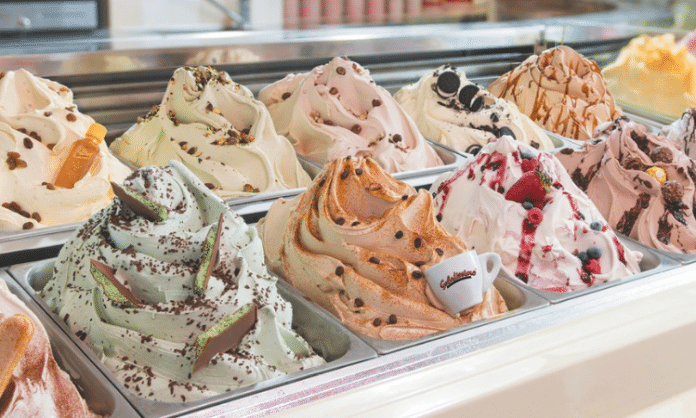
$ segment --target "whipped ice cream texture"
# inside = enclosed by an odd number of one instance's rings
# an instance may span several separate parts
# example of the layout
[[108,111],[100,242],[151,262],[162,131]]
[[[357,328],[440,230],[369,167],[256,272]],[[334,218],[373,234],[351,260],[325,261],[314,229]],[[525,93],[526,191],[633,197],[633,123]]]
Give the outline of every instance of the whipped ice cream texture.
[[516,277],[532,287],[553,292],[568,292],[582,289],[640,272],[639,265],[641,254],[624,247],[590,199],[574,184],[561,164],[552,154],[540,152],[506,135],[484,146],[476,157],[472,157],[453,173],[444,174],[430,186],[434,196],[434,210],[441,219],[442,226],[449,232],[458,236],[479,253],[492,251],[501,255],[504,272],[511,277]]
[[[255,229],[249,227],[179,162],[173,161],[168,168],[151,166],[138,170],[126,179],[122,188],[144,204],[118,198],[109,206],[92,217],[64,246],[55,264],[53,277],[40,293],[47,304],[96,355],[127,389],[145,398],[169,402],[183,402],[210,396],[325,363],[291,327],[292,307],[277,292],[276,279],[266,271],[262,245]],[[255,323],[232,351],[216,353],[200,370],[193,370],[200,353],[197,348],[214,336],[205,334],[208,330],[235,325],[228,319],[249,303],[257,306]]]
[[417,338],[506,312],[506,303],[493,285],[485,292],[483,302],[462,313],[460,317],[449,315],[433,294],[424,277],[423,271],[442,260],[463,252],[468,248],[462,240],[447,233],[436,220],[431,195],[423,190],[417,192],[409,185],[394,179],[369,158],[346,158],[330,162],[304,193],[289,201],[280,199],[273,204],[265,217],[258,224],[269,266],[311,300],[333,313],[350,329],[363,335],[386,340],[404,340]]
[[413,121],[384,88],[377,86],[367,70],[347,58],[335,57],[327,64],[315,67],[310,73],[291,74],[261,90],[258,97],[269,109],[278,133],[287,136],[293,144],[297,152],[314,162],[323,165],[332,160],[350,156],[372,157],[385,171],[392,173],[417,170],[442,165],[442,160],[424,139]]

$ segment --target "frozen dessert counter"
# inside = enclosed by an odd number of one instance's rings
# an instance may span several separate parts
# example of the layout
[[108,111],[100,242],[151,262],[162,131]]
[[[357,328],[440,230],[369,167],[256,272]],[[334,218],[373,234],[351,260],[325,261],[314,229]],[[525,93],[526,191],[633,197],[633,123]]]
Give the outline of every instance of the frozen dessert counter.
[[[464,411],[475,416],[615,416],[690,415],[695,414],[696,370],[691,359],[696,343],[696,317],[691,302],[696,291],[693,256],[674,257],[625,239],[623,245],[642,254],[639,273],[567,295],[537,290],[501,273],[495,284],[510,312],[407,342],[386,341],[356,336],[324,310],[311,303],[283,282],[278,291],[294,306],[293,328],[326,360],[326,364],[201,400],[181,403],[146,400],[129,391],[82,342],[83,336],[72,334],[64,322],[37,296],[51,277],[56,252],[80,224],[69,224],[57,228],[0,234],[0,260],[7,271],[0,272],[12,291],[37,315],[47,329],[59,365],[68,371],[88,404],[96,413],[117,416],[227,416],[232,417],[293,416],[459,416]],[[71,87],[78,109],[109,128],[107,143],[122,135],[137,119],[159,104],[175,69],[184,65],[213,64],[255,94],[290,73],[305,73],[344,54],[368,69],[375,82],[392,93],[447,63],[465,71],[468,78],[483,85],[525,60],[532,52],[564,42],[604,66],[616,57],[618,50],[642,30],[633,28],[533,26],[463,29],[453,26],[406,28],[399,35],[375,27],[370,35],[350,29],[314,33],[314,39],[305,33],[232,34],[174,39],[151,38],[149,43],[131,39],[112,40],[97,52],[10,56],[0,57],[0,72],[23,68]],[[263,217],[277,197],[296,194],[304,189],[226,200],[250,224]],[[432,168],[396,175],[417,188],[429,187],[442,172]],[[430,143],[445,166],[459,165],[462,155],[451,148]],[[300,161],[311,179],[317,176],[321,166],[311,161]],[[554,148],[578,145],[550,133]],[[659,129],[664,122],[645,115],[651,129]]]

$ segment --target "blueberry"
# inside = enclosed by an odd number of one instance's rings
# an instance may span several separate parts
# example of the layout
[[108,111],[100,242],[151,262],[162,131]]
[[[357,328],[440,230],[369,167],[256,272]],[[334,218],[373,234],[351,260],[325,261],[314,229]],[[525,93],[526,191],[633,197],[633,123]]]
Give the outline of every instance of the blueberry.
[[598,259],[602,256],[602,252],[600,248],[595,246],[592,246],[588,248],[587,252],[587,256],[591,259]]
[[595,221],[590,224],[590,228],[597,231],[601,231],[602,227],[601,222],[597,221]]
[[458,90],[460,86],[460,79],[454,71],[444,71],[438,76],[437,85],[437,90],[438,94],[445,98],[454,95]]
[[534,206],[531,202],[527,201],[523,201],[522,203],[522,207],[526,210],[531,210]]
[[520,153],[521,158],[529,160],[529,159],[533,159],[536,157],[536,153],[534,151],[530,150],[525,150]]
[[579,252],[577,255],[578,258],[583,262],[588,260],[588,254],[585,252]]

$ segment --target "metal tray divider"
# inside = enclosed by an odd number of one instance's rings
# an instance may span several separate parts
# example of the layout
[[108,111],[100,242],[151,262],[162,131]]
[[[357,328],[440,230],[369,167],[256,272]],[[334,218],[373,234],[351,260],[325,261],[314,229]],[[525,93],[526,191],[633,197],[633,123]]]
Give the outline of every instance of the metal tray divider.
[[[331,371],[377,357],[377,353],[347,330],[338,320],[319,312],[303,298],[297,298],[283,287],[279,287],[282,296],[293,305],[293,311],[301,310],[315,316],[311,319],[346,337],[345,353],[339,358],[322,365],[284,376],[271,379],[204,399],[182,403],[154,401],[140,397],[126,389],[104,365],[97,359],[95,354],[78,339],[69,329],[65,323],[52,312],[30,284],[30,275],[37,270],[45,275],[47,269],[51,270],[55,259],[40,261],[16,265],[8,269],[9,274],[28,295],[34,303],[40,307],[44,315],[51,318],[53,323],[102,374],[119,393],[133,405],[140,415],[146,418],[171,417],[185,415],[217,405],[227,403],[240,398],[289,383],[299,381],[312,376]],[[293,324],[298,319],[294,313]],[[296,329],[301,335],[303,330]]]

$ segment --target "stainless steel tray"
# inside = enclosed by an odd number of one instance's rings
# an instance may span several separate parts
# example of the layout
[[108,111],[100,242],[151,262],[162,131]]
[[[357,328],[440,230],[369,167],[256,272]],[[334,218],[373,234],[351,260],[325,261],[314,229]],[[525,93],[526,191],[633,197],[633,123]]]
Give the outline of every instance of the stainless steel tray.
[[34,300],[14,279],[4,271],[0,270],[0,278],[6,282],[11,293],[17,296],[37,317],[46,330],[56,362],[60,368],[68,373],[82,396],[92,411],[98,414],[113,417],[131,417],[139,415],[128,402],[111,384],[91,361],[86,358],[78,347],[62,330],[58,328],[53,320]]
[[505,301],[509,311],[505,313],[492,318],[472,322],[467,324],[413,340],[401,341],[392,341],[379,339],[357,334],[363,340],[380,354],[385,354],[415,346],[444,337],[489,324],[498,320],[506,318],[540,308],[549,305],[548,301],[511,281],[500,276],[496,278],[493,284],[500,293]]
[[35,253],[33,259],[41,259],[57,255],[58,248],[63,245],[72,234],[82,223],[72,223],[29,230],[0,230],[0,266],[7,266],[21,262],[31,261],[31,254],[27,255],[29,251]]
[[643,248],[645,248],[669,260],[673,260],[682,264],[688,264],[696,262],[696,254],[680,253],[672,252],[654,248],[622,234],[618,234],[625,243],[632,243]]
[[639,265],[641,272],[636,274],[619,279],[613,280],[584,289],[572,292],[563,293],[547,291],[535,288],[525,283],[516,277],[511,277],[501,271],[501,275],[517,284],[527,290],[535,293],[550,301],[552,303],[558,303],[573,298],[602,290],[613,286],[656,274],[679,266],[680,264],[670,258],[666,258],[657,253],[653,249],[640,244],[633,240],[628,240],[621,236],[619,238],[624,246],[632,250],[641,252],[643,257]]
[[129,400],[143,417],[168,417],[181,415],[226,402],[271,388],[298,381],[305,378],[377,357],[377,353],[345,328],[331,316],[317,310],[302,297],[298,297],[283,286],[279,286],[279,293],[293,305],[293,327],[327,360],[326,364],[278,378],[272,379],[202,400],[183,403],[173,403],[154,401],[137,396],[124,387],[98,359],[90,349],[82,344],[61,319],[51,312],[38,293],[51,277],[55,259],[12,266],[8,271],[31,297],[35,304],[39,306],[52,318],[54,323],[75,345],[79,345],[82,353],[92,361],[116,390]]

